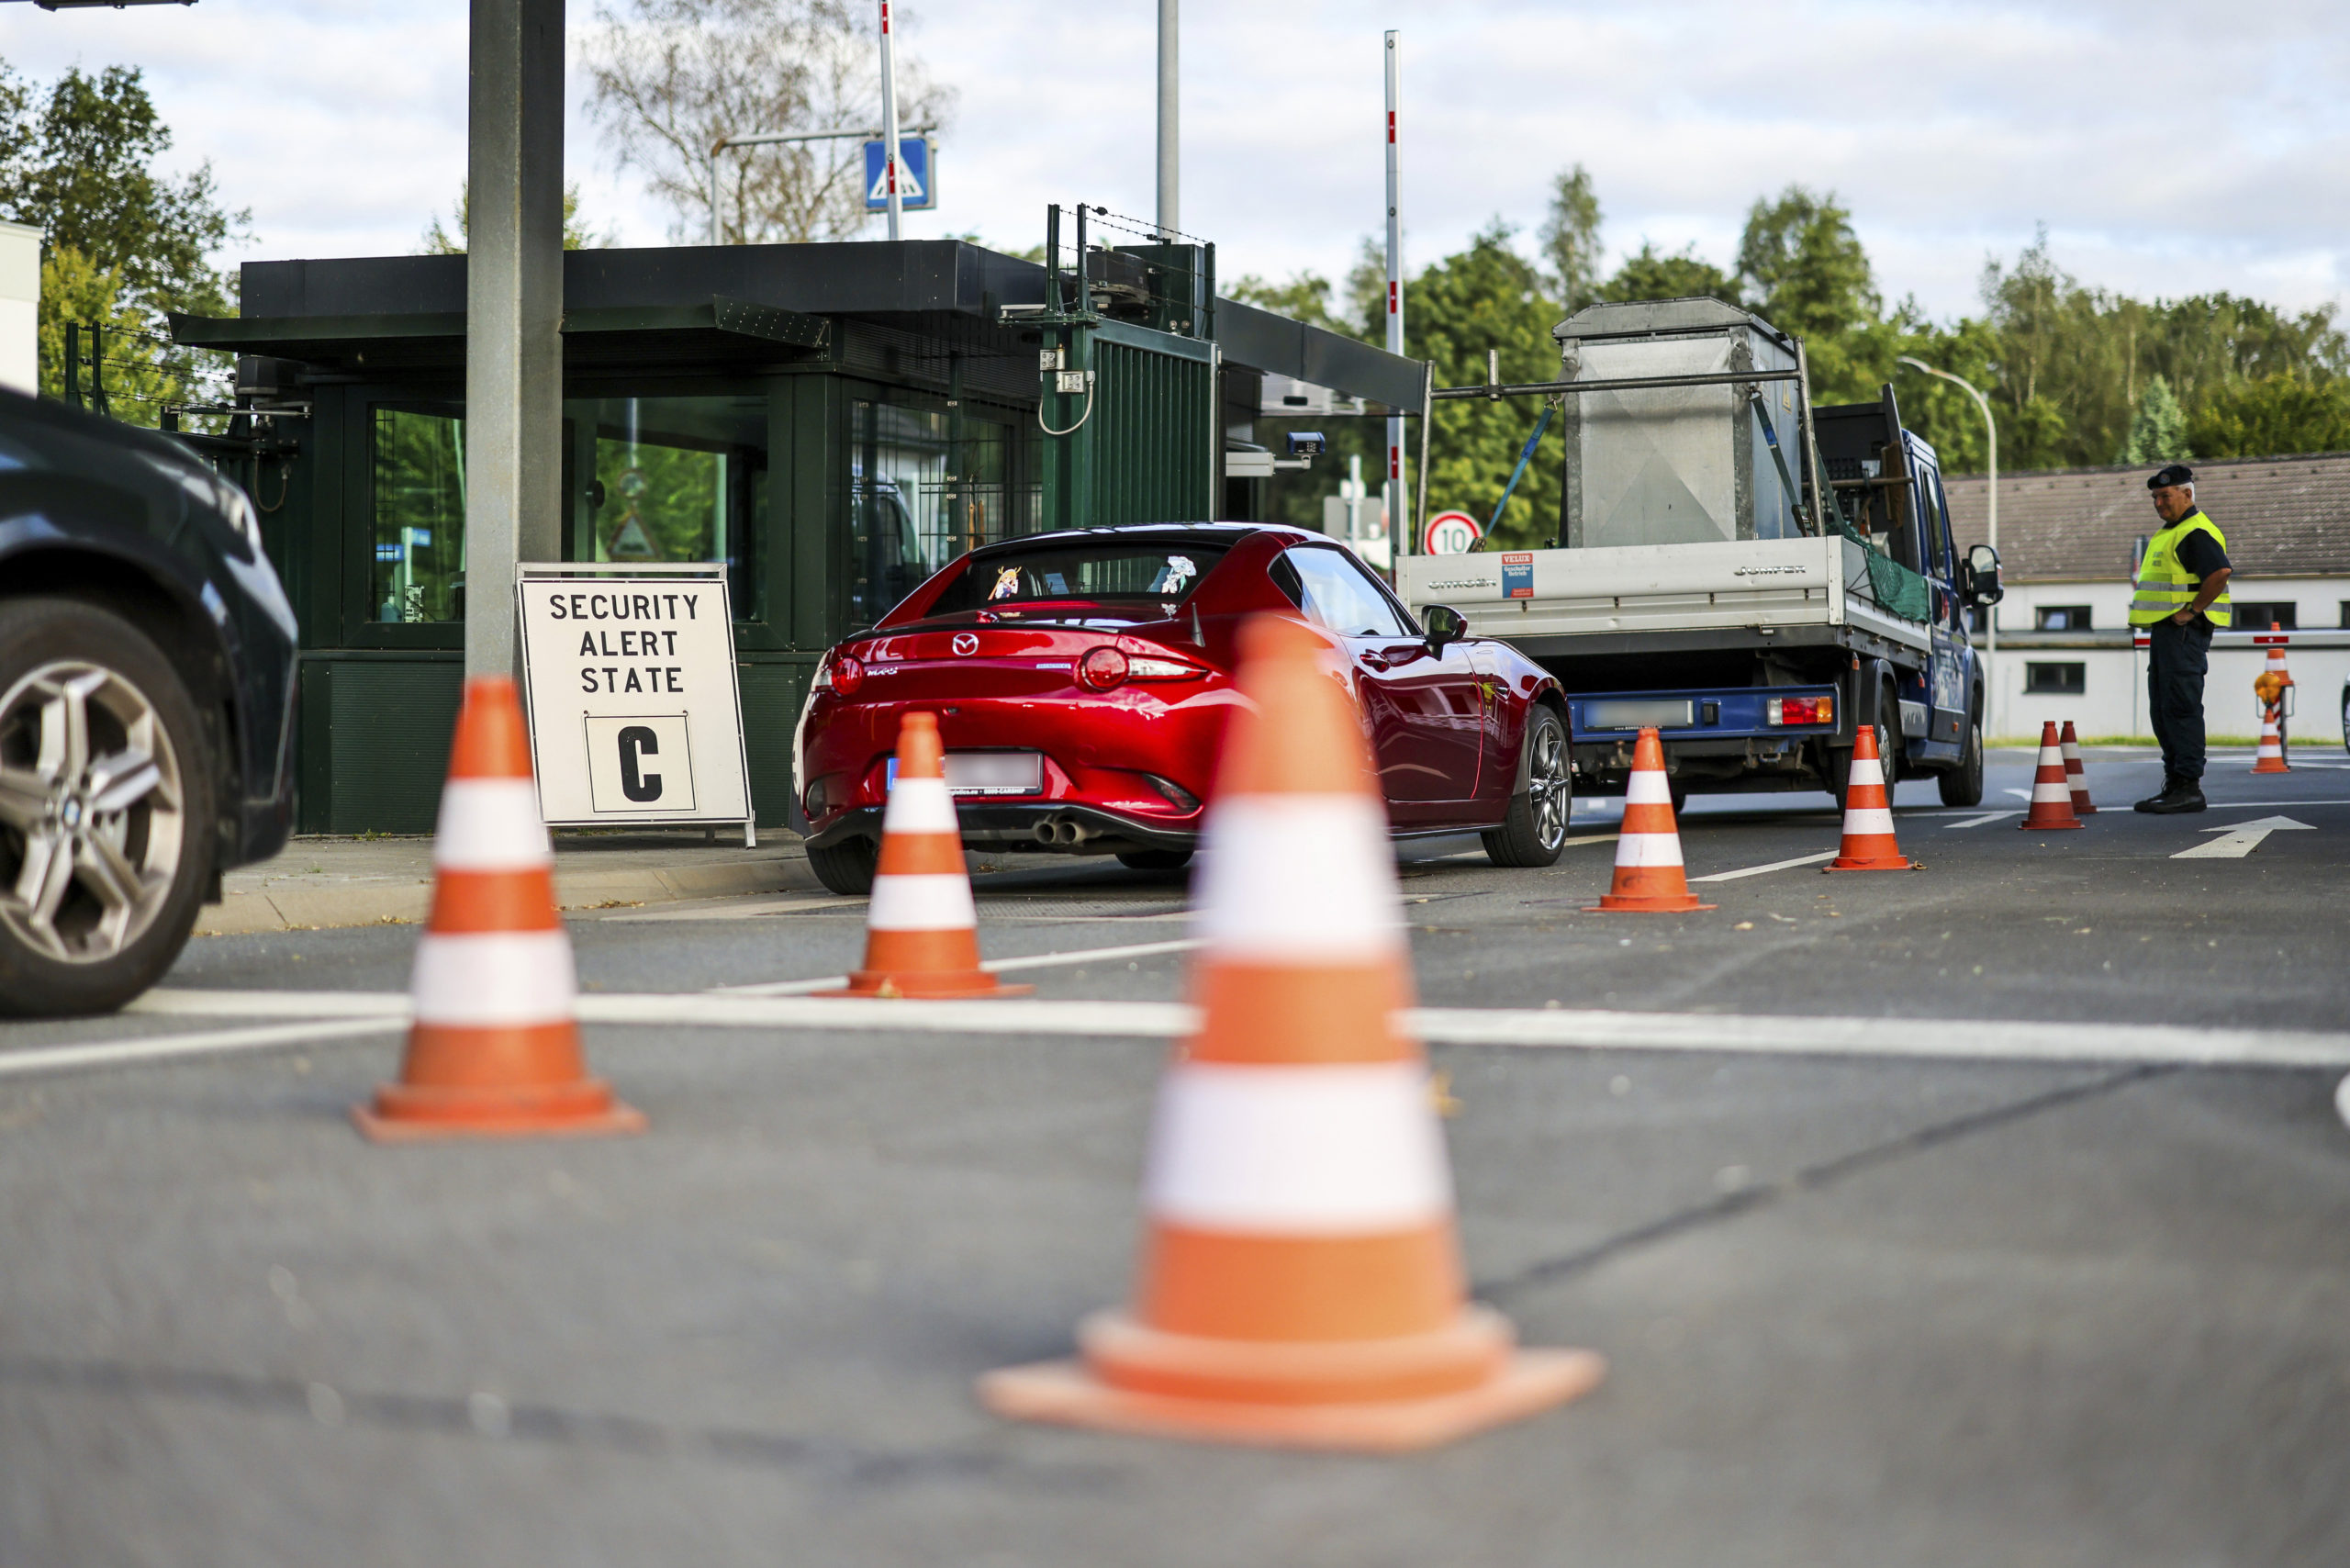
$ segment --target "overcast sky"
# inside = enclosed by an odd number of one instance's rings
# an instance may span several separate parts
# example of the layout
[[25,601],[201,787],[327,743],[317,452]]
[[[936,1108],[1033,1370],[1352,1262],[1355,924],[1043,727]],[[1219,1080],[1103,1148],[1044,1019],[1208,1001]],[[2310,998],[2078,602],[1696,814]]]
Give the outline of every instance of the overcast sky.
[[[1835,190],[1851,208],[1888,297],[1912,295],[1937,318],[1974,311],[1985,255],[2011,258],[2044,221],[2060,263],[2087,281],[2149,297],[2228,289],[2300,308],[2350,296],[2350,36],[2340,0],[2071,0],[2062,5],[1786,3],[1584,4],[1571,0],[1189,0],[1183,19],[1184,229],[1217,240],[1224,272],[1338,274],[1381,218],[1381,29],[1400,28],[1404,39],[1403,197],[1414,265],[1442,256],[1497,214],[1530,246],[1551,173],[1579,160],[1595,175],[1612,257],[1649,241],[1728,263],[1748,204],[1795,181]],[[256,238],[238,259],[408,252],[434,211],[448,212],[464,165],[464,0],[201,0],[196,6],[47,12],[20,1],[0,5],[0,58],[38,81],[71,66],[140,65],[187,164],[209,158],[229,204],[252,207]],[[941,147],[943,210],[909,220],[912,236],[970,230],[1015,249],[1040,241],[1044,203],[1083,200],[1145,216],[1154,202],[1154,0],[933,0],[915,16],[909,43],[961,97]],[[591,220],[632,244],[665,243],[673,217],[646,200],[575,102],[567,158]],[[593,0],[571,0],[575,39],[591,17]]]

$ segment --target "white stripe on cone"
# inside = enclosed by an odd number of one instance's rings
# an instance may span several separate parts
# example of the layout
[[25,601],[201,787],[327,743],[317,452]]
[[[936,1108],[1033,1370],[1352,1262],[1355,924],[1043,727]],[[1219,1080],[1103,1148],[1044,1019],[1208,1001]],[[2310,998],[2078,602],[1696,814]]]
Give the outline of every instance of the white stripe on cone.
[[1627,833],[1619,837],[1615,865],[1620,868],[1679,867],[1684,865],[1678,833]]
[[1635,770],[1629,777],[1625,799],[1627,804],[1671,804],[1671,790],[1666,775],[1662,771],[1651,768]]
[[1210,951],[1244,958],[1347,959],[1390,955],[1403,945],[1400,897],[1383,808],[1366,795],[1236,795],[1214,803],[1203,832],[1204,857],[1195,890],[1197,929]]
[[884,819],[884,833],[947,834],[960,835],[959,823],[952,796],[944,779],[901,777],[890,790]]
[[536,868],[551,863],[551,844],[540,812],[535,788],[532,780],[507,778],[452,778],[445,784],[437,819],[432,860],[438,868],[482,871]]
[[1845,835],[1891,835],[1895,833],[1894,820],[1890,809],[1878,807],[1849,807],[1846,813],[1842,830]]
[[2070,802],[2072,797],[2069,786],[2064,781],[2042,781],[2035,779],[2031,800],[2033,804],[2047,802]]
[[968,877],[954,873],[932,874],[892,874],[877,876],[872,883],[867,922],[869,930],[923,931],[976,928],[976,910]]
[[1286,1067],[1193,1064],[1180,1065],[1166,1077],[1157,1106],[1145,1197],[1155,1219],[1214,1231],[1321,1235],[1385,1232],[1429,1224],[1449,1215],[1452,1201],[1447,1157],[1423,1067],[1416,1063]]
[[436,1025],[487,1026],[559,1023],[574,1017],[576,985],[572,949],[565,931],[545,931],[461,934],[425,933],[418,946],[411,986],[417,1020]]
[[1847,783],[1849,789],[1852,786],[1883,786],[1885,782],[1881,760],[1874,757],[1855,757],[1849,766]]

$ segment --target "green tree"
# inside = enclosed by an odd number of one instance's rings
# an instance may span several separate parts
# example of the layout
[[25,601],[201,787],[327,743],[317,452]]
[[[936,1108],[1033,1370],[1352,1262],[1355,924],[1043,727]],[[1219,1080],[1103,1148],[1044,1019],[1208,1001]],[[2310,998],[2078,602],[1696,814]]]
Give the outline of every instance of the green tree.
[[2114,462],[2125,465],[2162,464],[2193,458],[2187,436],[2187,418],[2165,379],[2158,375],[2149,379]]
[[1755,201],[1742,231],[1738,264],[1748,306],[1772,324],[1804,339],[1813,396],[1821,404],[1872,399],[1889,375],[1905,333],[1899,313],[1888,319],[1868,258],[1847,210],[1831,193],[1821,196],[1792,184],[1774,199]]
[[1548,285],[1569,315],[1598,298],[1602,210],[1590,174],[1580,162],[1553,177],[1548,216],[1538,235],[1550,273]]
[[1642,301],[1708,297],[1742,308],[1743,300],[1737,279],[1694,254],[1694,245],[1675,253],[1659,253],[1652,242],[1644,241],[1639,252],[1628,257],[1599,290],[1598,298],[1612,302]]
[[107,330],[106,379],[119,415],[150,423],[162,402],[185,400],[196,388],[196,356],[161,341],[165,311],[223,314],[234,294],[233,277],[212,267],[209,258],[229,242],[249,238],[250,213],[227,211],[219,205],[209,162],[175,181],[153,168],[173,141],[134,68],[109,67],[93,76],[75,67],[39,91],[0,62],[0,216],[42,229],[44,247],[39,327],[41,387],[53,396],[63,390],[66,323],[95,323]]
[[[1438,387],[1483,381],[1490,351],[1498,351],[1500,376],[1510,383],[1553,379],[1557,372],[1556,348],[1548,330],[1562,314],[1538,269],[1512,247],[1513,230],[1497,218],[1473,238],[1468,249],[1428,269],[1412,282],[1405,312],[1407,353],[1432,361]],[[1437,404],[1427,484],[1429,511],[1458,508],[1483,521],[1490,516],[1524,443],[1539,416],[1539,405],[1530,398],[1491,401],[1466,399]],[[1556,530],[1556,476],[1564,454],[1561,428],[1555,419],[1493,537],[1496,546],[1518,548],[1547,541]]]
[[2206,400],[2188,427],[2188,443],[2206,459],[2350,451],[2350,380],[2315,380],[2289,371],[2231,384]]

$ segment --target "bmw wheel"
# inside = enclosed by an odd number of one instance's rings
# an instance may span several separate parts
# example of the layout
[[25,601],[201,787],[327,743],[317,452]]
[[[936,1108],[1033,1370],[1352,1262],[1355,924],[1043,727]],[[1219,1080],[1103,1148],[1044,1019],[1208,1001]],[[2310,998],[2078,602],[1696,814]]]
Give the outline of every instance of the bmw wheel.
[[1539,868],[1555,864],[1564,846],[1572,802],[1566,730],[1555,711],[1544,705],[1530,710],[1521,762],[1519,788],[1512,794],[1507,816],[1501,827],[1482,834],[1483,846],[1494,864],[1504,867]]
[[120,1007],[157,981],[184,946],[211,876],[214,830],[214,770],[194,702],[162,651],[127,620],[73,601],[28,600],[0,604],[0,1013],[42,1015],[97,1013]]

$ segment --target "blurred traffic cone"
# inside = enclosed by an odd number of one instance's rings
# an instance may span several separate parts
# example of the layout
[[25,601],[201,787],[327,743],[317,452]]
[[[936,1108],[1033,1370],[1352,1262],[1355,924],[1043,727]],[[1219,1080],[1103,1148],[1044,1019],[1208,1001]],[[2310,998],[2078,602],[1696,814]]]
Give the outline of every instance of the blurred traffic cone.
[[2076,815],[2095,814],[2097,809],[2090,799],[2074,721],[2064,721],[2060,737],[2060,748],[2064,759],[2073,810]]
[[2255,774],[2283,774],[2290,771],[2284,756],[2278,722],[2273,709],[2264,709],[2255,761],[2251,772]]
[[1597,906],[1586,906],[1585,913],[1647,912],[1680,912],[1715,909],[1716,905],[1701,903],[1688,889],[1658,729],[1641,728],[1636,742],[1610,890]]
[[351,1112],[362,1133],[377,1141],[635,1132],[646,1126],[642,1114],[616,1101],[608,1084],[588,1076],[575,1016],[575,960],[553,896],[551,847],[533,788],[528,738],[514,682],[506,677],[476,677],[467,680],[433,842],[435,886],[427,928],[418,946],[412,981],[415,1014],[399,1081],[378,1088],[372,1104]]
[[2084,825],[2075,814],[2057,727],[2053,721],[2045,720],[2029,810],[2020,826],[2028,832],[2079,828]]
[[1292,620],[1261,616],[1244,629],[1240,689],[1248,701],[1232,716],[1208,823],[1197,917],[1204,946],[1192,980],[1203,1021],[1169,1063],[1157,1109],[1146,1182],[1148,1235],[1131,1306],[1088,1316],[1078,1329],[1081,1359],[1001,1370],[979,1380],[981,1400],[1005,1417],[1210,1440],[1355,1450],[1420,1448],[1566,1401],[1598,1383],[1606,1364],[1590,1351],[1516,1350],[1508,1321],[1467,1301],[1455,1230],[1449,1164],[1421,1048],[1399,1027],[1411,983],[1387,822],[1360,726],[1330,665],[1328,640]]
[[1916,868],[1898,850],[1874,724],[1860,725],[1847,781],[1841,853],[1824,868],[1830,871],[1912,869]]
[[886,805],[881,845],[870,898],[865,966],[852,974],[845,990],[818,994],[941,999],[1026,995],[1034,987],[1003,985],[979,966],[975,906],[964,857],[957,811],[946,781],[943,746],[935,713],[910,711],[901,717],[897,751],[897,775]]

